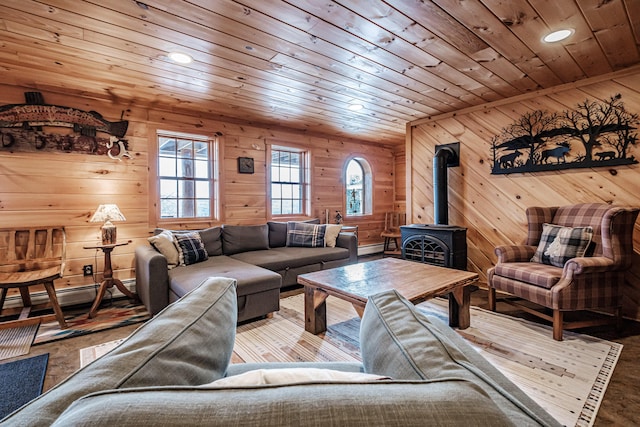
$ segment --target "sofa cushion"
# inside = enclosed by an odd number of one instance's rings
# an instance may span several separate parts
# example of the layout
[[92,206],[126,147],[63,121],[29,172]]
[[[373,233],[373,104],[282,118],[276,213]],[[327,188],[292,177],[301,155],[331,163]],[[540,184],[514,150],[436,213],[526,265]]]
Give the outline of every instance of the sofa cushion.
[[287,227],[287,247],[309,247],[313,248],[325,246],[325,235],[326,225],[301,223],[302,222],[288,222]]
[[583,227],[565,227],[552,224],[544,223],[542,235],[537,249],[530,261],[562,267],[571,258],[584,256],[591,241],[593,236],[593,229],[591,226]]
[[223,251],[225,255],[230,255],[242,252],[266,249],[269,249],[268,228],[267,224],[262,225],[243,226],[237,225],[223,225],[222,235],[223,247]]
[[[208,279],[180,300],[164,309],[158,315],[138,329],[120,345],[105,355],[91,363],[28,404],[5,420],[11,425],[48,426],[76,399],[97,391],[137,387],[204,384],[223,377],[231,357],[234,343],[237,314],[235,280],[219,277]],[[122,410],[126,415],[130,410]]]
[[305,248],[303,251],[296,247],[281,247],[263,251],[256,251],[234,254],[232,258],[274,271],[281,271],[311,265],[321,264],[332,261],[349,259],[349,253],[348,249],[338,247],[332,248]]
[[162,230],[157,234],[148,238],[149,243],[166,258],[167,262],[168,268],[171,269],[179,265],[179,253],[172,233],[168,230]]
[[215,276],[234,277],[237,281],[237,292],[238,296],[256,293],[273,289],[280,289],[282,280],[280,275],[267,269],[240,261],[224,255],[223,256],[211,257],[206,261],[186,267],[178,267],[169,271],[170,289],[177,297],[181,297],[194,289],[200,283],[209,277]]
[[423,314],[395,290],[369,296],[361,322],[360,339],[363,365],[366,372],[389,376],[395,378],[437,381],[458,379],[475,383],[515,425],[531,424],[534,419],[542,424],[558,425],[556,421],[454,332],[451,328],[436,317]]
[[534,425],[531,421],[517,424],[510,422],[482,391],[474,384],[459,380],[433,382],[383,381],[368,383],[326,383],[219,388],[194,387],[184,388],[151,388],[143,390],[107,391],[90,395],[75,402],[60,418],[54,426],[85,425],[89,419],[92,426],[132,426],[151,425],[174,426],[225,426],[300,427],[337,426],[354,427],[377,426],[400,426],[413,427],[429,425],[459,426],[472,424],[476,426],[525,426]]
[[198,231],[203,242],[205,248],[209,256],[217,256],[223,254],[222,245],[222,227],[212,227]]
[[526,283],[523,286],[535,285],[547,289],[549,289],[557,284],[561,279],[563,272],[562,268],[550,265],[533,262],[511,262],[507,263],[497,263],[493,271],[495,275],[516,281]]
[[209,258],[201,238],[198,232],[193,232],[191,233],[180,233],[174,234],[174,237],[179,255],[179,264],[184,266],[193,264],[204,261]]

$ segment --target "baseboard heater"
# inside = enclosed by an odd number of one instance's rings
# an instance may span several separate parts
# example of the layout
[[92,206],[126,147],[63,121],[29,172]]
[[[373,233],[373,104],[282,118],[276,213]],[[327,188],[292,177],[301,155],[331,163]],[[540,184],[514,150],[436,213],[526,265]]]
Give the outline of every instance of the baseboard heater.
[[[70,306],[88,303],[92,303],[95,299],[99,284],[92,284],[72,288],[60,289],[56,289],[56,295],[61,306]],[[11,308],[22,307],[22,300],[19,294],[8,296],[5,301],[4,308]],[[49,299],[46,291],[40,291],[31,293],[32,304],[48,303]],[[136,291],[135,278],[121,280],[128,289],[135,293]],[[126,297],[115,286],[111,290],[114,298]]]

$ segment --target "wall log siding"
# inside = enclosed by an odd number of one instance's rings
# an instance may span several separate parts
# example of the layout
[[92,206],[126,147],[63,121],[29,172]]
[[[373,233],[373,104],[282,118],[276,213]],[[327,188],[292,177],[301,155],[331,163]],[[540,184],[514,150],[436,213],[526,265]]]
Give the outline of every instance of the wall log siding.
[[[345,225],[359,225],[360,245],[381,243],[380,233],[383,229],[384,212],[394,206],[394,153],[391,148],[358,141],[311,137],[307,132],[242,125],[208,118],[206,113],[177,111],[118,105],[98,99],[42,90],[46,103],[99,112],[108,120],[119,119],[124,109],[123,120],[129,120],[129,128],[126,135],[133,158],[119,161],[103,156],[58,152],[12,152],[0,149],[0,227],[61,224],[66,227],[68,244],[65,276],[56,283],[58,290],[92,284],[92,277],[82,277],[82,265],[93,264],[100,281],[103,267],[103,253],[82,248],[99,242],[101,225],[87,222],[100,203],[116,203],[127,218],[127,222],[117,223],[119,241],[131,241],[128,246],[119,247],[113,252],[112,262],[116,278],[126,279],[135,277],[133,253],[136,245],[145,244],[150,232],[157,224],[169,228],[198,228],[220,224],[259,224],[267,221],[266,144],[290,144],[311,150],[312,183],[311,216],[324,218],[324,209],[329,208],[331,222],[337,209],[344,213],[343,174],[347,159],[354,156],[363,157],[370,163],[375,177],[373,186],[374,214],[355,218],[345,218]],[[221,217],[219,221],[155,221],[155,138],[157,129],[213,136],[220,131],[220,195]],[[24,92],[35,88],[0,85],[0,105],[24,102]],[[239,156],[254,157],[255,174],[241,174],[237,173],[237,160]]]
[[[525,209],[530,206],[548,206],[587,202],[600,202],[621,205],[640,206],[640,165],[634,165],[611,168],[571,169],[562,171],[501,175],[491,175],[490,139],[526,112],[539,109],[551,112],[575,109],[576,104],[586,99],[603,101],[620,92],[626,109],[632,113],[640,113],[640,71],[612,74],[607,78],[581,82],[536,94],[499,102],[430,119],[423,119],[409,124],[407,139],[407,185],[409,189],[407,205],[412,223],[433,223],[432,161],[436,145],[459,141],[461,145],[461,167],[448,168],[449,186],[449,223],[468,227],[468,268],[479,273],[486,284],[486,271],[497,261],[493,250],[496,245],[521,243],[526,236]],[[634,238],[635,257],[633,269],[627,276],[623,312],[626,317],[640,320],[640,224],[636,223]],[[630,155],[640,158],[640,145],[631,147]]]

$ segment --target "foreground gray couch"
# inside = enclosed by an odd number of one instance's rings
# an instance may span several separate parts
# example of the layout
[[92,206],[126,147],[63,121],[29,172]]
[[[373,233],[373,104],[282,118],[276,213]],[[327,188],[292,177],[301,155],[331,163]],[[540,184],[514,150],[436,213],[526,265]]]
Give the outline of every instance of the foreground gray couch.
[[135,250],[136,282],[137,293],[149,312],[153,315],[192,290],[208,277],[220,275],[237,279],[238,317],[239,322],[267,315],[279,309],[280,288],[296,284],[297,275],[329,268],[337,267],[357,262],[357,238],[354,233],[339,233],[334,247],[297,247],[287,246],[287,222],[268,222],[267,224],[252,226],[229,226],[215,227],[199,231],[209,258],[205,261],[169,269],[166,257],[150,245],[140,245]]
[[[141,327],[119,346],[3,420],[0,424],[8,426],[202,426],[422,426],[426,425],[471,426],[510,426],[559,425],[549,415],[479,355],[442,321],[417,311],[414,306],[393,290],[370,297],[361,324],[360,338],[363,363],[282,363],[229,365],[235,338],[236,314],[235,279],[211,278]],[[295,368],[312,366],[327,372],[364,372],[390,377],[382,380],[298,381],[283,384],[251,385],[217,385],[211,382],[226,377],[227,381],[256,368],[285,368],[287,372],[295,372]]]

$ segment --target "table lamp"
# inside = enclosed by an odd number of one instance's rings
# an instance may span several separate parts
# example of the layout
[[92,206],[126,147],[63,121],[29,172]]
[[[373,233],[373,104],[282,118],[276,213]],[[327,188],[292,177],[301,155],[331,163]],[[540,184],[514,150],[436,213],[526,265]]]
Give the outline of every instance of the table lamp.
[[111,221],[125,221],[126,219],[116,204],[101,204],[91,218],[89,222],[104,222],[104,223],[101,229],[102,245],[116,244],[117,233],[116,228]]

